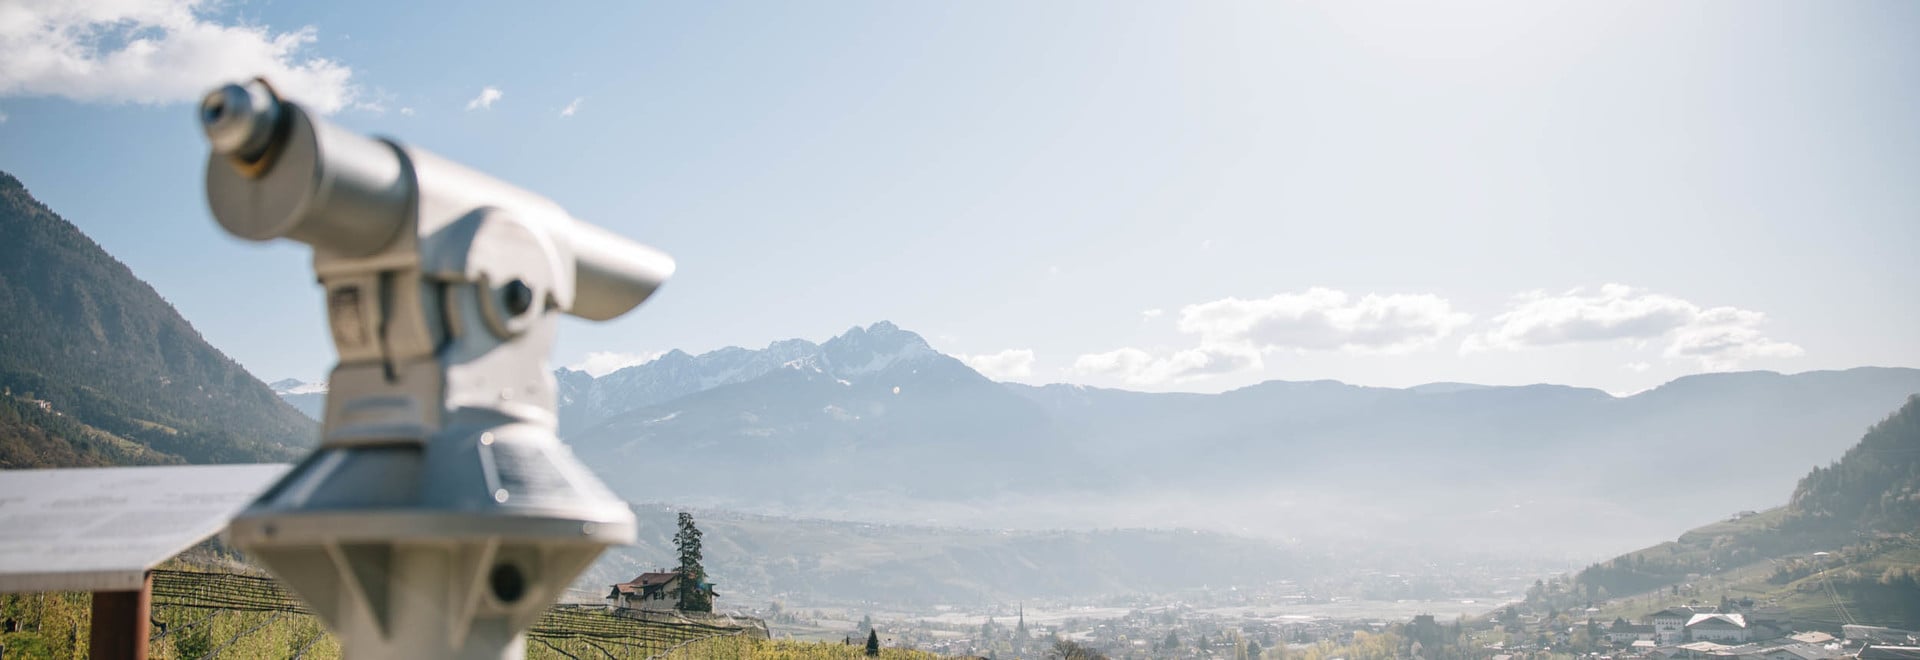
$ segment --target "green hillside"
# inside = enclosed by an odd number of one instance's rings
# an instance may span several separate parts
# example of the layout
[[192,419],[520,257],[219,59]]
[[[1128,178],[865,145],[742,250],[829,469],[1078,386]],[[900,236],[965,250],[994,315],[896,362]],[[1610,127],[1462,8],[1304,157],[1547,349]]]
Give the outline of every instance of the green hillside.
[[1799,482],[1787,506],[1700,527],[1667,542],[1588,567],[1575,577],[1575,587],[1590,597],[1645,595],[1644,604],[1680,603],[1699,598],[1750,598],[1782,608],[1797,621],[1836,628],[1851,622],[1907,628],[1920,627],[1920,395],[1866,432],[1861,441],[1830,466],[1816,468]]
[[1913,530],[1920,527],[1920,397],[1914,397],[1899,411],[1873,428],[1838,461],[1827,467],[1817,468],[1801,480],[1790,501],[1788,525],[1794,529]]
[[315,424],[276,397],[271,390],[209,344],[158,293],[71,224],[33,198],[17,178],[0,171],[0,281],[0,468],[57,467],[96,465],[278,461],[294,458],[317,437]]

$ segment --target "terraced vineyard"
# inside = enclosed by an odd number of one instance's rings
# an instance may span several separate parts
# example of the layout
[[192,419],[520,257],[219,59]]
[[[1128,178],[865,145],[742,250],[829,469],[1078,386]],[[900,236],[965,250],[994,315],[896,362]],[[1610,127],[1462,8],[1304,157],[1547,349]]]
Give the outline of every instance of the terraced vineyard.
[[[269,578],[235,573],[164,570],[154,572],[152,658],[243,657],[338,658],[339,646],[300,601]],[[528,658],[652,658],[753,657],[766,635],[759,621],[721,616],[694,618],[670,612],[624,612],[618,615],[597,607],[558,606],[543,614],[529,632]],[[768,650],[781,649],[780,657],[840,657],[838,653],[803,655],[801,649],[766,643]]]
[[[269,577],[215,569],[189,562],[174,562],[174,569],[154,571],[150,657],[157,659],[217,658],[340,658],[339,644],[301,602]],[[526,657],[538,660],[578,659],[661,659],[756,658],[787,660],[863,659],[863,645],[769,640],[763,623],[756,619],[666,612],[623,611],[617,614],[598,607],[560,605],[549,610],[530,628]],[[0,629],[0,644],[7,658],[66,658],[87,656],[89,596],[84,593],[0,594],[0,618],[12,627]],[[934,660],[938,655],[889,647],[880,656],[896,660]],[[246,570],[243,566],[228,564],[225,569]]]

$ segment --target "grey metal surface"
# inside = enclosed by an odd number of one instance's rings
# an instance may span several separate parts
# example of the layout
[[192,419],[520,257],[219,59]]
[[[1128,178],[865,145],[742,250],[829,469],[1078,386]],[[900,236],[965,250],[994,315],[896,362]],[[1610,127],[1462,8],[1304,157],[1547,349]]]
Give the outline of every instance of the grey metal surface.
[[118,591],[139,589],[146,570],[220,531],[232,515],[288,469],[287,464],[138,467],[0,471],[0,592],[83,591]]
[[[202,120],[213,148],[207,163],[207,200],[218,222],[232,234],[254,240],[286,238],[311,245],[339,361],[331,374],[319,448],[231,520],[226,536],[296,592],[340,639],[344,655],[355,658],[518,658],[525,652],[525,631],[605,547],[635,538],[635,516],[557,439],[557,387],[549,361],[560,313],[604,321],[640,305],[674,270],[666,254],[578,221],[551,200],[413,147],[355,134],[272,97],[269,85],[223,87],[204,102]],[[261,135],[271,136],[256,156],[244,147]]]

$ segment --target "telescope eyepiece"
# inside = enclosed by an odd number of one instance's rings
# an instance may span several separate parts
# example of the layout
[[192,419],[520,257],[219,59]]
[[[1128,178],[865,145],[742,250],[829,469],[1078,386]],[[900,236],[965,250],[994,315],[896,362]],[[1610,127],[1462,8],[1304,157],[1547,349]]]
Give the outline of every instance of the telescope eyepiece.
[[209,93],[202,101],[199,114],[201,124],[215,153],[249,164],[259,161],[271,147],[282,112],[277,96],[261,81],[253,81],[245,85],[227,84]]

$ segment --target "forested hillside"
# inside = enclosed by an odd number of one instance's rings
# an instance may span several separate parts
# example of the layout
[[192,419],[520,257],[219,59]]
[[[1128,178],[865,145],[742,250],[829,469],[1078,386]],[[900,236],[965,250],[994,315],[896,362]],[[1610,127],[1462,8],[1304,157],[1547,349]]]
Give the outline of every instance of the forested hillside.
[[1790,525],[1814,527],[1838,525],[1850,528],[1895,529],[1909,530],[1920,529],[1920,397],[1913,397],[1896,413],[1868,431],[1861,441],[1830,466],[1817,468],[1800,481],[1790,501]]
[[1911,627],[1920,625],[1920,506],[1920,396],[1914,396],[1890,416],[1874,426],[1834,464],[1816,468],[1798,483],[1788,506],[1694,529],[1674,541],[1631,553],[1584,569],[1576,578],[1577,587],[1593,598],[1634,594],[1717,576],[1729,592],[1777,602],[1802,617],[1834,622],[1857,617],[1858,622]]
[[277,398],[271,390],[209,344],[162,297],[70,223],[33,198],[19,180],[0,171],[0,309],[0,468],[191,462],[196,463],[288,460],[316,438],[316,424]]

